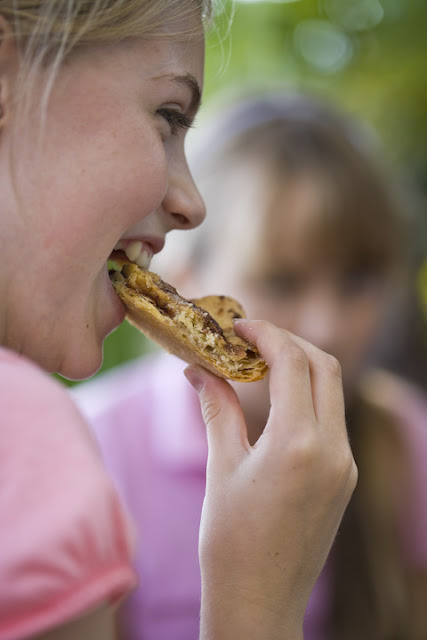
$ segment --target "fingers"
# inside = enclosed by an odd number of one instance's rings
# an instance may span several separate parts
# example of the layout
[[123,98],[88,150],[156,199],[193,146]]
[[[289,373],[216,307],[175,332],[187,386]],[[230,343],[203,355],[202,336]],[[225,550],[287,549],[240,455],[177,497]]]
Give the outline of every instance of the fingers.
[[306,353],[310,362],[312,397],[316,416],[321,425],[326,428],[335,426],[338,420],[343,421],[345,418],[344,400],[342,388],[342,377],[341,366],[336,358],[322,351],[301,338],[292,334],[292,338]]
[[[288,455],[325,456],[330,466],[335,461],[339,468],[335,471],[338,478],[341,468],[343,477],[349,475],[354,486],[356,473],[350,469],[354,466],[345,426],[344,407],[340,367],[335,359],[302,339],[265,321],[245,321],[236,322],[236,331],[257,346],[270,368],[269,384],[270,388],[271,411],[263,433],[272,435],[267,440],[275,447],[286,448]],[[199,394],[203,415],[207,428],[208,440],[211,460],[223,470],[226,463],[236,464],[251,448],[247,439],[246,426],[241,407],[233,388],[227,383],[199,367],[192,366],[187,368],[186,375]]]
[[295,418],[298,425],[305,418],[314,418],[325,427],[341,425],[344,418],[344,406],[340,365],[337,360],[304,340],[267,322],[242,320],[235,323],[236,332],[255,344],[270,367],[270,389],[272,410],[276,415],[280,412],[290,419]]
[[[302,452],[307,445],[325,448],[324,454],[329,461],[332,476],[338,481],[348,484],[347,496],[353,491],[357,478],[357,471],[351,451],[345,426],[344,404],[340,366],[336,359],[300,338],[263,321],[245,321],[236,322],[236,331],[255,344],[270,366],[270,388],[271,410],[266,430],[276,435],[273,442],[289,442],[293,433],[304,444]],[[303,437],[303,433],[309,435],[308,439]]]
[[342,508],[346,505],[357,483],[358,471],[351,450],[345,420],[345,411],[342,384],[341,367],[336,358],[325,353],[299,337],[293,335],[293,339],[307,352],[310,361],[312,393],[318,427],[324,444],[328,444],[329,449],[335,454],[329,460],[330,470],[337,487],[342,487],[342,495],[346,501]]
[[210,455],[217,456],[225,460],[226,456],[238,456],[249,448],[245,421],[239,401],[234,390],[225,380],[221,379],[199,366],[191,365],[184,370],[186,377],[199,394],[203,418],[207,429],[208,442]]

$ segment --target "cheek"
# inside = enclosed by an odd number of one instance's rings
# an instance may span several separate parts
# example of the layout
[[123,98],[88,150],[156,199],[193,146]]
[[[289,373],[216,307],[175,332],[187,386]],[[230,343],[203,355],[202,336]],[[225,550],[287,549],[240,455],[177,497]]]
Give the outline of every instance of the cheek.
[[87,158],[85,167],[93,167],[84,171],[68,172],[67,184],[62,184],[56,193],[67,194],[67,198],[61,197],[61,202],[57,209],[62,221],[55,226],[60,228],[60,233],[70,249],[74,245],[75,256],[88,251],[96,261],[104,261],[122,235],[131,227],[143,219],[160,206],[166,192],[168,180],[167,161],[163,149],[153,148],[151,153],[141,156],[141,149],[133,144],[122,145],[126,152],[117,153],[117,149],[105,148],[100,156]]
[[[114,238],[113,245],[126,230],[160,206],[168,187],[168,157],[159,133],[148,118],[144,118],[136,107],[120,103],[109,109],[99,110],[99,120],[95,126],[93,109],[86,115],[85,126],[71,126],[67,140],[66,151],[56,161],[58,144],[51,144],[48,158],[50,166],[55,166],[55,180],[50,191],[53,198],[60,199],[60,205],[65,213],[61,217],[69,226],[76,228],[79,224],[81,233],[90,233],[96,240],[102,232]],[[90,135],[87,127],[93,124]]]
[[347,320],[346,325],[348,334],[353,336],[353,340],[347,342],[357,342],[362,351],[365,345],[369,346],[376,338],[380,330],[383,318],[383,311],[382,307],[378,305],[376,301],[370,299],[364,302],[364,304],[356,305],[346,313]]
[[341,356],[344,376],[350,384],[357,378],[371,354],[380,335],[383,315],[382,310],[375,303],[369,302],[368,304],[357,306],[347,313],[343,315],[342,322],[343,333],[341,344]]
[[118,200],[128,198],[129,208],[135,214],[130,221],[131,226],[150,213],[159,208],[166,194],[168,186],[168,159],[163,148],[152,148],[151,152],[141,158],[141,154],[135,154],[134,158],[128,155],[126,168],[120,171],[121,178],[116,185],[116,192]]
[[161,205],[168,187],[168,158],[163,145],[156,132],[136,128],[117,132],[116,138],[108,139],[100,150],[94,150],[94,157],[88,159],[88,166],[92,167],[85,180],[88,194],[110,214],[114,216],[117,225],[124,229],[136,223]]
[[268,320],[279,327],[294,331],[293,322],[294,314],[291,305],[282,299],[268,296],[260,290],[254,287],[252,290],[248,289],[243,291],[244,299],[247,300],[246,310],[249,317]]

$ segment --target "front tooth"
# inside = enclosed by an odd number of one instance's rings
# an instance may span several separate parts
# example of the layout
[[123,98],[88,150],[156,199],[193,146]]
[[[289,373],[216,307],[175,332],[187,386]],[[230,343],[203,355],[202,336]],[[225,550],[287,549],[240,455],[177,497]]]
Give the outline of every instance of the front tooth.
[[119,250],[123,249],[124,245],[122,240],[121,240],[115,245],[114,250]]
[[140,241],[135,241],[131,243],[126,247],[125,252],[129,260],[134,261],[136,261],[138,257],[139,258],[142,248],[142,242]]
[[135,261],[137,265],[144,269],[148,269],[150,264],[150,255],[148,251],[147,250],[143,250],[140,255]]

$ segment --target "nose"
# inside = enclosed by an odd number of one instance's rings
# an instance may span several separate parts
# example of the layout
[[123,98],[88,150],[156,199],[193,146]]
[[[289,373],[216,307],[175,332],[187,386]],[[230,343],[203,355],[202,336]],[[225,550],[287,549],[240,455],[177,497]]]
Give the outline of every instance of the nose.
[[183,152],[180,158],[176,158],[170,163],[169,172],[169,182],[167,191],[162,204],[162,208],[168,219],[168,225],[170,229],[191,229],[198,226],[204,219],[206,212],[204,202],[196,186],[188,166],[184,153]]

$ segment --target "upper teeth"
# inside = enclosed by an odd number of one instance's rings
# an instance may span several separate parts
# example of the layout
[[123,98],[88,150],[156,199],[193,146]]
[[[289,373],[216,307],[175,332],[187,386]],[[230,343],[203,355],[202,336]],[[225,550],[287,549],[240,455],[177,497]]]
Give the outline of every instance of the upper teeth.
[[144,269],[148,269],[151,261],[152,253],[145,248],[143,248],[143,243],[140,241],[134,241],[126,245],[123,241],[119,241],[115,247],[116,250],[123,250],[130,261],[135,262],[139,266]]

